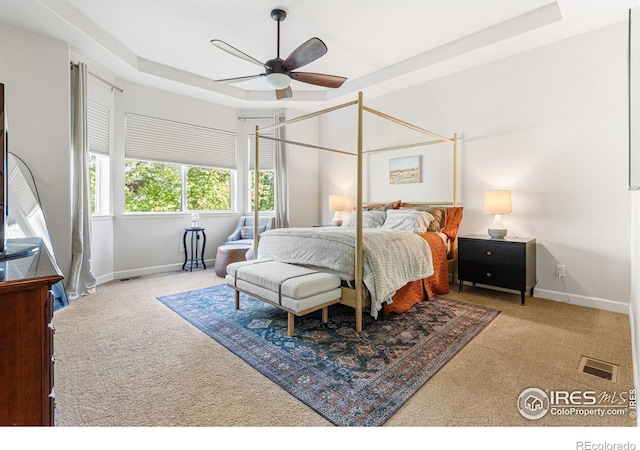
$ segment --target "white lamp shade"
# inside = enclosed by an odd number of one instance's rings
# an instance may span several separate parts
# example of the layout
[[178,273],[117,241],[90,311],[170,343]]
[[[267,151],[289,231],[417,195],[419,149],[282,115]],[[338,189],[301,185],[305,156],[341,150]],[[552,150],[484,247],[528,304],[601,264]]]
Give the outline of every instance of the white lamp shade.
[[287,88],[291,84],[291,79],[288,75],[280,73],[272,73],[266,76],[266,81],[269,86],[274,89],[279,90]]
[[354,196],[346,196],[344,197],[345,205],[344,210],[346,211],[350,211],[354,209],[355,209],[356,204],[356,200]]
[[511,192],[507,190],[499,190],[495,191],[485,191],[483,214],[511,214],[512,210],[511,196]]
[[332,224],[336,226],[342,225],[342,220],[340,215],[340,211],[345,211],[345,199],[343,195],[329,195],[329,211],[335,211],[335,214],[332,220]]
[[329,198],[329,210],[332,211],[344,211],[345,209],[345,200],[343,195],[330,195]]

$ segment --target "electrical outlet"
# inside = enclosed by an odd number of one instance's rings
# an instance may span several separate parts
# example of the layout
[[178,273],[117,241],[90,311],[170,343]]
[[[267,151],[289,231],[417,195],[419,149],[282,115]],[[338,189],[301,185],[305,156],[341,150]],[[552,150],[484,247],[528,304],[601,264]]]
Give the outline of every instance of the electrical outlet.
[[180,243],[179,246],[179,253],[184,253],[184,247],[182,243]]
[[564,265],[556,265],[556,276],[562,278],[564,278],[566,275],[566,266]]

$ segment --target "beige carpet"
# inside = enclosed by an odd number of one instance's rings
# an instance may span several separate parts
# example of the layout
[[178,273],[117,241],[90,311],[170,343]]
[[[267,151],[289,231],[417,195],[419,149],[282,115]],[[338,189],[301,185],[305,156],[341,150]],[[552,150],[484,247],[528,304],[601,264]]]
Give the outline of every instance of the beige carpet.
[[[208,426],[332,426],[327,421],[158,301],[155,297],[222,283],[212,270],[165,274],[124,281],[115,281],[98,287],[97,293],[75,301],[55,314],[55,356],[56,426]],[[458,426],[473,427],[496,426],[538,427],[583,426],[636,426],[636,421],[626,416],[593,417],[547,415],[536,422],[522,418],[516,407],[517,398],[524,389],[531,387],[552,390],[592,390],[610,393],[628,391],[632,386],[631,342],[628,316],[529,297],[526,306],[519,305],[519,295],[469,287],[461,295],[454,287],[448,297],[500,309],[502,313],[427,383],[387,422],[386,426]],[[615,383],[578,372],[579,359],[583,355],[620,365],[619,380]]]

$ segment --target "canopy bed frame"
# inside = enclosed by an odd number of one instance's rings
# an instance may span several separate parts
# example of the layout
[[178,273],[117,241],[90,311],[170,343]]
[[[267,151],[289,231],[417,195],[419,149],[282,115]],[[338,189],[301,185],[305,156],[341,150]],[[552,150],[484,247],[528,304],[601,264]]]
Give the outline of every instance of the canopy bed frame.
[[[363,222],[362,218],[363,204],[363,155],[371,153],[384,152],[445,143],[451,144],[453,167],[451,168],[453,176],[452,190],[453,194],[452,201],[440,202],[428,202],[429,205],[451,206],[456,207],[458,202],[457,183],[457,135],[446,137],[365,106],[363,102],[363,93],[359,92],[356,100],[304,115],[263,128],[255,127],[255,161],[259,161],[259,146],[260,139],[266,139],[287,144],[316,149],[357,157],[357,176],[355,252],[355,279],[354,288],[344,288],[341,303],[349,305],[355,309],[356,332],[362,332],[363,309],[366,305],[363,293]],[[336,149],[264,135],[261,134],[270,131],[354,105],[357,105],[357,148],[355,152]],[[421,135],[428,136],[430,140],[372,149],[363,150],[363,121],[365,112],[369,113],[414,131]],[[254,230],[253,255],[257,258],[259,242],[259,175],[257,169],[254,173]],[[455,242],[451,242],[453,255],[454,283],[457,254]]]

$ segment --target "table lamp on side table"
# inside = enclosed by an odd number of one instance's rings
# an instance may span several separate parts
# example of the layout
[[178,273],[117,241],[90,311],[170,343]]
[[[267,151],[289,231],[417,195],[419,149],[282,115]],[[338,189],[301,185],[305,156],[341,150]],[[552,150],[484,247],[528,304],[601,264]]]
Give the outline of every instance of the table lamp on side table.
[[488,233],[492,239],[503,239],[507,234],[507,230],[502,223],[501,214],[512,214],[511,192],[508,190],[499,190],[497,191],[485,191],[483,214],[494,214],[494,220],[488,229]]
[[342,226],[342,220],[339,212],[345,210],[345,200],[343,195],[329,195],[329,211],[335,211],[335,214],[332,220],[332,225],[337,226]]

